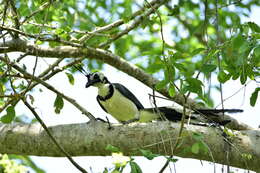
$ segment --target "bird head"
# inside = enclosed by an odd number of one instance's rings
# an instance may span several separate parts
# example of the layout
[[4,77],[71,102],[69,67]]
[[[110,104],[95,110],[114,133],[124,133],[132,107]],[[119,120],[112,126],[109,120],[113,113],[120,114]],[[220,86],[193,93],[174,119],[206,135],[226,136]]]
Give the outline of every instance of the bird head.
[[87,75],[86,75],[88,79],[88,81],[85,86],[87,88],[91,86],[99,87],[97,86],[104,84],[109,83],[108,79],[105,77],[103,73],[99,72],[93,72],[95,73],[91,73]]

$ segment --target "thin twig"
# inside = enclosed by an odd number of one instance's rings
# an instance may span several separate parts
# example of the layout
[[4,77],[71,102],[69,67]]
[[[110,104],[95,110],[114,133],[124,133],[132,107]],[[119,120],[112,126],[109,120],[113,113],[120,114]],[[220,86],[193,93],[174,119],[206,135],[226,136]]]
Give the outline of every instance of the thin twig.
[[[112,23],[102,27],[97,28],[93,31],[86,33],[86,35],[82,36],[79,40],[80,43],[82,43],[89,39],[96,34],[100,33],[101,32],[107,31],[119,26],[125,23],[123,19],[120,19]],[[144,11],[146,7],[144,7],[142,8],[131,15],[130,20],[134,19],[136,16],[141,15],[143,11]],[[159,2],[157,1],[159,0],[154,0],[149,3],[152,5],[153,5]]]
[[128,34],[129,32],[135,28],[146,18],[154,12],[156,11],[154,10],[158,8],[166,2],[169,0],[163,0],[159,3],[154,5],[153,8],[151,8],[146,11],[141,15],[133,21],[133,23],[124,30],[120,32],[107,41],[98,45],[99,48],[103,48],[108,46],[111,43],[124,35]]
[[[171,148],[172,150],[172,154],[168,160],[166,162],[159,172],[159,173],[163,173],[167,166],[169,165],[170,161],[170,160],[173,156],[173,154],[175,151],[179,143],[179,137],[181,137],[184,125],[184,123],[186,115],[186,106],[185,106],[187,102],[187,99],[185,99],[185,103],[184,104],[182,117],[181,121],[181,125],[179,131],[178,137],[173,148]],[[166,62],[166,58],[164,54],[165,44],[164,36],[163,31],[163,27],[162,20],[160,14],[157,9],[154,9],[156,12],[159,18],[160,22],[160,32],[162,40],[162,55],[164,59],[165,63]],[[173,86],[175,86],[179,91],[179,88],[174,84],[176,83],[172,82]],[[145,0],[148,4],[149,4],[149,2]],[[185,97],[185,96],[184,94],[184,98],[187,98],[189,97]],[[153,91],[153,95],[155,94]],[[152,6],[151,8],[153,8]]]
[[[14,0],[9,0],[11,8],[13,13],[12,18],[14,21],[15,27],[18,31],[20,27],[20,26],[18,13],[16,7],[15,8],[15,4]],[[16,32],[14,35],[14,38],[18,38],[18,34]]]
[[[216,16],[215,27],[217,39],[216,41],[217,43],[217,47],[220,43],[220,41],[221,37],[220,39],[219,28],[219,16],[218,7],[219,9],[218,4],[218,0],[215,0],[215,14]],[[219,82],[220,92],[221,102],[221,106],[224,111],[224,105],[223,91],[222,84],[223,83]],[[228,155],[230,151],[230,146],[226,144],[228,144],[229,143],[225,143],[224,147],[227,158],[226,159],[227,163],[229,163]],[[217,56],[218,68],[220,72],[222,70],[221,65],[221,61],[219,51],[216,55]],[[228,164],[227,167],[227,172],[230,172],[230,168]],[[224,118],[224,112],[222,114]],[[224,130],[223,133],[225,134]],[[224,138],[225,140],[225,137]]]
[[77,169],[83,173],[87,173],[88,172],[73,160],[73,159],[57,141],[53,135],[51,133],[48,128],[40,117],[35,110],[25,99],[24,97],[22,100],[26,106],[33,114],[38,121],[44,129],[48,135],[54,143],[58,148],[68,159]]
[[[29,77],[39,83],[46,87],[48,89],[59,95],[72,104],[76,107],[85,115],[91,120],[95,120],[95,117],[90,113],[83,107],[76,102],[77,101],[67,96],[59,91],[49,84],[45,82],[45,81],[30,74],[15,64],[11,63],[10,64],[11,66],[18,71],[24,75]],[[0,60],[5,61],[3,62],[9,63],[2,57],[0,57]]]
[[[55,66],[56,66],[64,59],[60,58],[62,59],[59,59],[50,66],[38,76],[38,78],[42,78],[43,81],[45,81],[49,79],[58,73],[68,68],[73,65],[82,61],[82,57],[81,59],[78,59],[70,63],[69,63],[61,68],[56,68],[58,69],[53,70]],[[15,101],[12,99],[9,100],[5,102],[5,103],[0,109],[0,114],[8,105],[12,104],[16,105],[19,102],[20,98],[17,98]],[[30,87],[29,90],[33,89],[33,88],[39,84],[40,83],[34,82],[33,83]],[[13,77],[18,77],[28,79],[28,77],[24,76],[20,76],[19,74],[16,76]],[[53,72],[49,74],[48,74],[51,70]],[[25,91],[22,92],[25,93]],[[10,76],[12,76],[11,74]]]
[[[153,4],[151,4],[146,0],[145,1],[154,12],[156,13],[160,20],[160,31],[162,42],[162,51],[161,49],[162,56],[166,56],[164,54],[165,43],[163,31],[163,26],[160,14],[157,10],[159,9],[156,9],[160,7],[154,8],[155,7],[151,5]],[[153,103],[155,107],[157,113],[158,113],[162,120],[167,120],[165,116],[160,113],[160,111],[157,106],[155,96],[155,91],[153,88],[153,93],[152,97],[153,99]]]
[[[251,82],[253,81],[250,81],[248,82],[236,91],[234,93],[227,97],[223,99],[223,102],[225,102],[237,94],[242,90]],[[221,105],[223,103],[221,102],[215,106],[215,109]]]
[[[36,34],[38,35],[26,33],[22,31],[18,30],[17,29],[4,26],[0,26],[0,29],[15,32],[13,33],[21,34],[21,35],[37,39],[43,41],[51,41],[61,43],[67,45],[69,45],[75,47],[84,47],[81,44],[75,43],[68,41],[64,40],[57,36],[58,35],[53,36],[53,38],[48,37],[49,36],[51,35],[49,34]],[[47,37],[43,37],[46,35]]]
[[20,23],[23,24],[29,19],[42,11],[46,9],[44,8],[47,8],[52,4],[50,3],[54,1],[50,1],[45,3],[39,7],[38,8],[38,9],[33,12],[29,15],[25,17],[23,21]]

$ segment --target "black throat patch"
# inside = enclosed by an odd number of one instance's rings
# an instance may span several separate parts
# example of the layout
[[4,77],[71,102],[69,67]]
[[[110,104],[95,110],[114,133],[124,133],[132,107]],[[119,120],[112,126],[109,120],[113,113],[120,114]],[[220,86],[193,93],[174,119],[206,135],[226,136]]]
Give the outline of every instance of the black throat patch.
[[98,95],[97,98],[102,101],[105,101],[111,98],[114,92],[114,88],[111,83],[109,86],[109,91],[107,95],[103,97],[103,96]]

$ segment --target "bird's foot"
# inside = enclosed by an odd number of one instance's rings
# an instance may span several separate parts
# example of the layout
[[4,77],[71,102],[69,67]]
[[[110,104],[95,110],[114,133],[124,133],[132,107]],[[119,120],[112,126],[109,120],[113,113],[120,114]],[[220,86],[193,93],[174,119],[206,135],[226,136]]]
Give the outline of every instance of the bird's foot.
[[125,125],[126,124],[128,124],[139,121],[139,118],[134,118],[136,119],[132,119],[127,121],[122,121],[121,123]]
[[104,123],[107,123],[108,125],[108,130],[110,130],[114,128],[112,127],[110,122],[108,118],[107,117],[106,115],[106,120],[104,120],[101,118],[96,118],[96,121],[100,121]]

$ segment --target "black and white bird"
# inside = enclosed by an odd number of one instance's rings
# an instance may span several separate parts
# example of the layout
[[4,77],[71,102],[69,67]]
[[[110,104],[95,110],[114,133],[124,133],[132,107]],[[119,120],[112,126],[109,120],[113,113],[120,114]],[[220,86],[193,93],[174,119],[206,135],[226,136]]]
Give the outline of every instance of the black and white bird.
[[[165,118],[171,121],[177,121],[181,120],[182,113],[170,107],[146,108],[144,107],[132,92],[127,89],[124,85],[117,83],[112,83],[105,77],[103,73],[99,72],[94,72],[96,73],[91,73],[87,74],[88,81],[86,84],[86,88],[93,86],[98,88],[98,92],[97,101],[102,109],[106,112],[113,116],[116,120],[122,123],[128,123],[136,121],[141,122],[149,122],[153,120],[161,120]],[[226,112],[240,112],[243,110],[231,109],[220,110],[212,109],[204,109],[202,110],[198,110],[192,113],[195,114],[211,114],[213,117],[219,113]],[[192,116],[188,118],[194,119],[198,119],[198,116]]]

